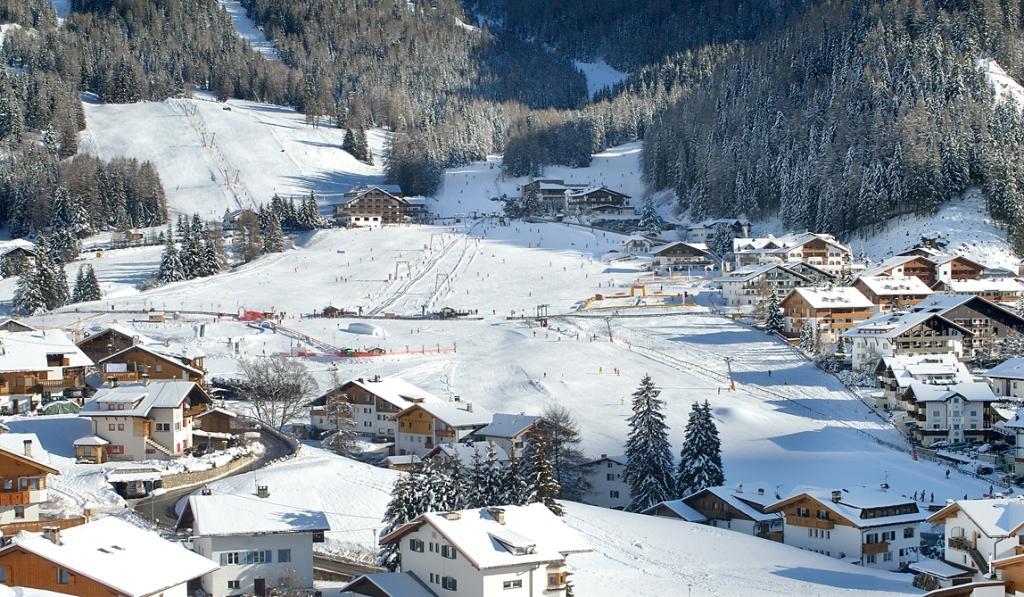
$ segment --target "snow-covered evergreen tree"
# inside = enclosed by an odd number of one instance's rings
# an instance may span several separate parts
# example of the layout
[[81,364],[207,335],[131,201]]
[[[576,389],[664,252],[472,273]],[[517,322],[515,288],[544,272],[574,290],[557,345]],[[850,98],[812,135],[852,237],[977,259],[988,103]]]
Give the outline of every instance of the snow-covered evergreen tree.
[[650,197],[646,197],[644,201],[639,217],[638,227],[641,231],[650,235],[657,235],[668,226],[657,212]]
[[41,235],[36,240],[36,257],[35,278],[44,299],[46,310],[52,310],[67,304],[70,298],[70,293],[63,265],[60,261],[54,261],[53,252],[47,239]]
[[72,296],[72,302],[76,303],[92,301],[101,299],[102,295],[94,269],[91,265],[84,265],[79,268]]
[[502,470],[500,475],[501,481],[500,498],[499,502],[505,505],[525,505],[529,503],[530,488],[527,478],[527,471],[524,461],[512,454],[508,463]]
[[26,315],[32,315],[46,309],[46,301],[39,283],[35,268],[26,268],[19,276],[13,298],[13,309],[16,313]]
[[717,428],[713,419],[709,403],[702,404],[695,402],[692,406],[684,436],[676,478],[676,496],[682,498],[708,487],[722,486],[725,481],[721,457],[721,447]]
[[269,216],[267,226],[263,234],[263,249],[265,253],[271,253],[280,252],[284,250],[283,234],[280,219],[277,214],[272,212]]
[[817,355],[819,348],[819,334],[818,327],[815,320],[810,318],[805,318],[800,328],[799,346],[802,351],[809,355]]
[[565,512],[556,499],[561,491],[558,482],[554,475],[552,466],[543,442],[533,442],[533,449],[529,450],[530,459],[528,463],[529,476],[528,481],[528,498],[527,503],[542,503],[558,516],[562,516]]
[[712,254],[721,259],[726,259],[728,255],[732,253],[733,249],[734,232],[731,226],[724,224],[718,224],[712,228],[707,241],[708,248]]
[[674,498],[673,461],[667,426],[664,421],[663,401],[659,399],[660,392],[649,375],[645,375],[632,398],[632,414],[628,421],[629,429],[625,450],[627,462],[624,473],[624,479],[630,485],[632,499],[626,510],[639,512],[659,502]]
[[[394,483],[391,494],[391,498],[385,511],[383,519],[384,526],[380,533],[379,537],[383,538],[417,517],[422,513],[418,508],[419,502],[417,491],[422,484],[421,475],[417,474],[400,475]],[[378,565],[392,571],[398,570],[400,563],[400,552],[398,544],[392,543],[380,546],[378,554]]]
[[183,269],[183,265],[180,259],[177,247],[172,236],[168,233],[166,244],[162,255],[157,277],[161,283],[167,283],[179,281],[186,279]]
[[766,301],[765,310],[765,330],[767,334],[774,335],[782,332],[784,325],[782,312],[776,295],[773,291],[769,291]]
[[81,250],[81,245],[79,239],[67,228],[56,228],[50,238],[50,245],[51,257],[55,262],[68,263],[78,258]]

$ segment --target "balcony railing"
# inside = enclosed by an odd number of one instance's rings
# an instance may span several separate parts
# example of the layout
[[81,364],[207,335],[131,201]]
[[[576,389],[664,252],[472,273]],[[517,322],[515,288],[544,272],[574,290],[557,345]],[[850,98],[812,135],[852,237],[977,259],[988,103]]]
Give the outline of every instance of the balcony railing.
[[949,537],[948,540],[948,547],[952,549],[965,550],[965,551],[973,547],[966,538],[962,537]]
[[786,524],[798,526],[822,529],[832,529],[835,527],[835,523],[831,520],[808,517],[786,515]]
[[869,543],[863,544],[862,548],[864,555],[877,555],[889,551],[889,543],[884,541],[877,543]]
[[0,492],[0,506],[9,506],[26,505],[31,503],[31,491],[27,490],[20,490],[18,491],[10,491]]

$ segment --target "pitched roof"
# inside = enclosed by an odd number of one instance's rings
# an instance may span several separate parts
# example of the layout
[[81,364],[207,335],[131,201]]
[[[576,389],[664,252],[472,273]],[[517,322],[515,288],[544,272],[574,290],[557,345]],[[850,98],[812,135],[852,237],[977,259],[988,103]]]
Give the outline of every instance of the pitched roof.
[[656,510],[663,507],[671,511],[684,521],[697,523],[704,522],[708,519],[704,515],[688,505],[681,499],[669,500],[658,503],[641,512],[641,514],[648,515],[655,515]]
[[20,549],[36,555],[72,572],[89,578],[121,593],[134,597],[155,594],[179,585],[217,569],[216,563],[173,542],[167,541],[154,532],[144,530],[114,517],[106,517],[83,525],[66,529],[60,531],[60,545],[56,544],[39,534],[18,534],[11,545],[0,551]]
[[1024,284],[1022,284],[1014,278],[999,277],[1001,278],[987,278],[960,280],[952,280],[947,282],[943,282],[944,287],[953,292],[962,293],[977,293],[992,292],[1015,293],[1019,294],[1024,292]]
[[891,269],[918,259],[928,259],[918,255],[899,255],[888,258],[873,266],[867,268],[861,272],[860,276],[876,276],[881,275]]
[[354,385],[376,396],[382,400],[400,409],[404,409],[415,403],[429,401],[443,402],[440,398],[399,377],[376,377],[374,378],[355,378],[347,381],[337,388],[331,390],[310,403],[311,406],[323,406],[328,396],[350,385]]
[[418,579],[413,572],[387,572],[385,573],[365,574],[357,577],[340,589],[340,594],[346,594],[368,586],[374,587],[388,597],[436,597],[436,593],[432,591]]
[[[23,461],[45,470],[50,474],[59,474],[58,470],[54,467],[50,455],[43,447],[35,433],[1,433],[0,438],[0,453],[5,454],[12,459]],[[25,455],[25,449],[26,442],[31,442],[31,455]]]
[[1024,501],[1019,498],[1002,498],[998,499],[958,500],[948,505],[927,519],[932,523],[939,523],[960,511],[977,526],[979,530],[989,537],[1002,537],[1018,534],[1024,524]]
[[584,463],[580,466],[590,466],[598,464],[606,461],[610,461],[624,466],[627,464],[627,460],[625,456],[621,455],[612,455],[602,454],[600,458]]
[[181,355],[160,350],[163,347],[159,345],[144,345],[139,344],[125,348],[120,351],[99,360],[97,364],[104,364],[114,362],[123,355],[134,350],[140,350],[164,361],[171,363],[188,371],[198,376],[202,376],[203,372],[186,364],[179,358]]
[[[178,518],[176,528],[191,527],[194,536],[219,536],[300,533],[331,530],[317,495],[305,493],[301,497],[301,503],[307,507],[302,508],[275,502],[273,494],[268,499],[249,495],[226,494],[192,495]],[[285,500],[294,503],[292,499]]]
[[498,522],[488,508],[461,510],[453,521],[443,513],[427,513],[380,540],[382,544],[391,543],[426,523],[447,539],[477,570],[528,564],[537,564],[564,560],[565,554],[592,551],[590,547],[578,532],[571,528],[540,502],[524,506],[503,506],[504,524]]
[[603,190],[629,199],[629,196],[609,188],[603,185],[592,185],[583,188],[575,189],[571,189],[565,194],[570,197],[575,197],[588,195],[595,192]]
[[463,467],[471,467],[475,455],[478,454],[482,462],[486,457],[488,448],[493,448],[499,463],[509,462],[509,457],[505,450],[493,442],[489,441],[479,441],[468,443],[440,444],[428,452],[423,459],[428,459],[439,454],[444,454],[450,458],[456,459]]
[[[735,509],[751,520],[759,522],[776,520],[780,518],[781,514],[777,512],[763,512],[762,510],[776,501],[771,496],[743,493],[739,493],[733,488],[722,486],[705,488],[682,499],[686,501],[696,498],[704,493],[710,493]],[[758,508],[750,504],[758,504]]]
[[395,415],[395,419],[417,408],[422,409],[438,419],[452,427],[482,427],[491,422],[493,415],[486,410],[473,406],[471,411],[456,407],[448,403],[439,401],[429,401],[425,402],[412,404]]
[[[142,383],[121,384],[116,387],[100,389],[78,414],[82,416],[104,416],[147,417],[153,408],[176,408],[197,389],[200,393],[200,403],[209,402],[209,398],[195,382],[179,381],[154,381],[148,384]],[[107,406],[116,404],[125,405],[123,409],[111,409]]]
[[861,283],[877,296],[901,296],[905,295],[924,296],[932,294],[932,290],[917,277],[900,277],[878,276],[860,275],[855,283]]
[[29,371],[44,371],[48,369],[47,354],[59,354],[68,359],[67,367],[83,367],[92,366],[93,362],[72,342],[64,331],[53,329],[17,332],[0,331],[0,372]]
[[813,309],[834,309],[838,308],[853,309],[865,309],[873,307],[873,303],[858,290],[852,287],[817,288],[797,287],[791,292],[803,298]]
[[787,268],[783,263],[778,262],[740,268],[732,272],[730,275],[722,277],[719,281],[723,283],[747,282],[756,278],[774,269],[778,268],[789,274],[806,281],[810,281],[810,278],[805,275]]
[[1019,379],[1024,379],[1024,357],[1016,357],[1007,360],[986,372],[981,374],[982,377],[991,378]]
[[137,344],[158,344],[158,341],[142,334],[134,329],[118,323],[111,323],[88,330],[82,340],[77,343],[80,345],[86,342],[91,341],[109,334],[116,334],[124,336],[128,338],[137,340]]
[[880,366],[890,369],[898,387],[906,388],[915,381],[926,381],[930,383],[936,383],[955,384],[972,382],[973,378],[965,364],[951,354],[928,354],[926,355],[903,355],[885,356],[880,359]]
[[843,334],[845,338],[865,337],[876,338],[895,338],[917,326],[932,320],[938,320],[943,324],[956,329],[968,337],[973,336],[972,332],[956,323],[945,318],[938,314],[924,311],[912,311],[910,312],[888,313],[879,314],[860,323]]
[[988,384],[983,382],[970,382],[951,385],[936,385],[915,381],[910,384],[908,391],[912,392],[917,402],[945,402],[959,395],[969,402],[991,402],[997,399]]
[[917,504],[913,500],[894,493],[863,487],[855,487],[851,489],[841,489],[838,503],[832,500],[833,490],[818,488],[806,488],[796,490],[787,498],[768,506],[767,511],[779,511],[789,504],[805,497],[811,498],[822,506],[859,527],[864,528],[925,521],[928,517],[928,513],[918,511],[913,513],[874,517],[864,517],[865,510],[898,506],[911,505],[917,510]]
[[230,418],[237,418],[238,414],[229,410],[219,407],[214,407],[212,408],[208,408],[196,415],[195,414],[195,418],[200,418],[215,413],[224,415]]
[[479,436],[506,438],[513,438],[518,436],[528,430],[536,423],[542,419],[540,416],[519,414],[495,413],[490,423],[475,433]]

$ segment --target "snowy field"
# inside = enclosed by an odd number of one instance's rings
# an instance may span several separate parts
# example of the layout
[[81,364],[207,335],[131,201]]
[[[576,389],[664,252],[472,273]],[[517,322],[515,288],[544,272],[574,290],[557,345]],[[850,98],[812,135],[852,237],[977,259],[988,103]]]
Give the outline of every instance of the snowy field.
[[588,92],[588,96],[592,98],[603,89],[611,87],[625,80],[629,76],[625,73],[617,70],[608,64],[602,59],[598,59],[592,62],[587,62],[575,61],[574,64],[577,69],[585,75]]

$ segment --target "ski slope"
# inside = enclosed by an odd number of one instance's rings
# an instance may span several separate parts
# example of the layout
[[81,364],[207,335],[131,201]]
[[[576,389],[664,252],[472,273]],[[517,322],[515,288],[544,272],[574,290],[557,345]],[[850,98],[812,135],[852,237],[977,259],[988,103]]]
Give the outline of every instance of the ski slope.
[[263,32],[248,16],[244,8],[238,0],[218,0],[221,7],[227,11],[238,34],[244,40],[256,51],[269,60],[278,60],[279,56],[273,43],[265,36]]
[[368,131],[368,139],[378,165],[360,163],[341,149],[343,134],[338,128],[306,125],[304,115],[280,106],[236,100],[220,103],[200,94],[194,99],[170,99],[163,101],[116,105],[85,101],[87,128],[80,135],[80,151],[106,159],[129,157],[153,162],[158,169],[167,194],[169,209],[174,213],[198,213],[205,218],[220,218],[226,210],[252,207],[269,201],[275,192],[284,196],[303,195],[315,190],[324,205],[337,202],[345,192],[356,186],[383,183],[382,157],[388,142],[388,132],[375,129]]
[[606,88],[609,88],[627,79],[627,74],[618,70],[607,64],[604,60],[599,58],[591,62],[574,61],[574,66],[585,76],[588,93],[588,97],[593,99],[597,93]]

